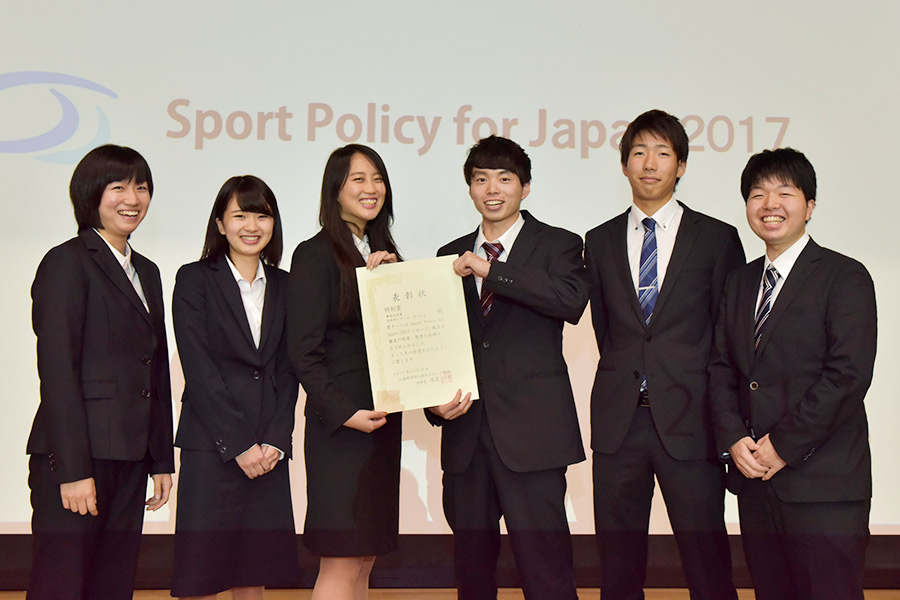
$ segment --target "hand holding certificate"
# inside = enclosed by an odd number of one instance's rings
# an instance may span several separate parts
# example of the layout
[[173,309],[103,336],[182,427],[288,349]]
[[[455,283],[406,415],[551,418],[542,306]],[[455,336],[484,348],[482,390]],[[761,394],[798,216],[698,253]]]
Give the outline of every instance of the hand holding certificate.
[[444,405],[462,389],[458,402],[462,402],[467,392],[477,399],[478,391],[461,278],[453,270],[454,255],[437,258],[381,265],[374,269],[358,268],[357,275],[366,345],[375,411],[393,412]]

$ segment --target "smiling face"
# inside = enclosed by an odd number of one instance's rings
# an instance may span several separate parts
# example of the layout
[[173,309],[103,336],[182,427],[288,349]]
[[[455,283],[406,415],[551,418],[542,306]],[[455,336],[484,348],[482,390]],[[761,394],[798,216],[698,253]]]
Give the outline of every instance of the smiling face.
[[243,259],[258,260],[261,253],[272,238],[276,220],[269,214],[244,211],[240,208],[236,196],[232,196],[221,219],[216,219],[216,223],[221,234],[225,236],[229,246],[229,256],[236,265]]
[[469,192],[476,208],[483,218],[483,231],[485,236],[492,241],[501,235],[515,223],[519,215],[521,201],[528,196],[530,189],[530,184],[522,185],[518,176],[513,172],[502,169],[486,169],[475,167],[472,171]]
[[629,180],[632,189],[634,202],[646,215],[652,215],[672,197],[677,180],[684,175],[687,163],[678,161],[674,149],[669,141],[650,132],[642,132],[636,136],[631,150],[623,167],[623,172]]
[[139,225],[147,213],[151,197],[148,185],[144,182],[137,182],[133,181],[115,181],[108,184],[102,194],[98,208],[98,212],[102,228],[100,232],[102,236],[121,252],[124,253],[128,237]]
[[746,204],[746,212],[749,225],[756,235],[766,243],[768,257],[773,260],[802,237],[806,230],[806,223],[811,217],[815,204],[814,199],[807,200],[801,190],[794,185],[775,179],[765,179],[751,187]]
[[352,156],[347,177],[339,192],[338,200],[341,210],[341,219],[347,223],[351,230],[357,237],[362,238],[367,223],[377,217],[382,208],[385,199],[386,187],[382,175],[371,161],[364,154],[357,153]]

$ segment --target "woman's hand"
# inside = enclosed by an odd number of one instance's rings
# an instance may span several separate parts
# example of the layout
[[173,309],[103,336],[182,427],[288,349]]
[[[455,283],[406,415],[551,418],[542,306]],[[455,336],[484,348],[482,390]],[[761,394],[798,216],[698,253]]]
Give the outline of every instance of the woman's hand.
[[99,514],[97,508],[95,480],[91,477],[84,479],[60,484],[60,494],[63,508],[82,515],[90,514],[95,517]]
[[249,479],[254,479],[265,474],[269,470],[269,461],[258,444],[254,444],[252,447],[234,459]]
[[463,397],[460,388],[453,399],[449,402],[445,404],[428,408],[432,413],[446,420],[452,420],[466,413],[472,405],[473,401],[470,392]]
[[396,254],[385,251],[377,251],[372,253],[371,253],[366,262],[366,268],[370,270],[383,263],[397,263],[397,258]]
[[365,433],[370,433],[386,424],[386,419],[387,413],[382,411],[378,411],[359,409],[356,413],[343,423],[343,426],[361,431]]

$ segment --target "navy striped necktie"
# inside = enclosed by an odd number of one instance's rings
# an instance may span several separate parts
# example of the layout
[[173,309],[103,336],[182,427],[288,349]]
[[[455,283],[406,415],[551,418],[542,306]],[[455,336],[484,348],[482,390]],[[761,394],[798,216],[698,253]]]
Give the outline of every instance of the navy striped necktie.
[[763,328],[770,314],[773,302],[773,292],[778,280],[781,276],[771,263],[766,270],[763,285],[763,294],[756,314],[754,331],[755,337],[755,348],[758,348],[761,338]]

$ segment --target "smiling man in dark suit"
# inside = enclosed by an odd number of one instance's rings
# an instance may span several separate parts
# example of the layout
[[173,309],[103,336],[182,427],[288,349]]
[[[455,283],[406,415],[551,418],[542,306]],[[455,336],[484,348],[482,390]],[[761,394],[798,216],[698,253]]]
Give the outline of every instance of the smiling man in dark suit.
[[623,135],[620,148],[622,168],[632,187],[633,203],[627,211],[587,233],[585,260],[591,283],[591,311],[600,357],[591,399],[595,524],[601,556],[603,600],[642,599],[647,560],[647,536],[655,474],[663,494],[692,599],[735,600],[728,540],[724,524],[724,469],[715,456],[707,393],[707,366],[721,290],[728,272],[744,263],[744,253],[735,228],[690,209],[674,199],[674,190],[687,165],[688,138],[677,117],[655,109],[636,117]]
[[805,231],[816,203],[816,174],[804,154],[789,148],[754,154],[742,174],[741,189],[751,230],[765,242],[766,254],[733,273],[726,284],[715,339],[714,357],[709,369],[718,447],[730,460],[727,489],[737,494],[744,550],[758,600],[863,600],[862,577],[872,485],[868,430],[864,399],[872,378],[876,347],[877,324],[874,285],[865,267],[857,261],[817,245]]
[[587,282],[582,262],[582,242],[579,235],[546,225],[519,208],[522,201],[530,192],[531,160],[516,142],[492,135],[473,146],[463,167],[472,200],[483,219],[479,229],[440,248],[438,255],[460,254],[453,267],[463,281],[480,396],[477,402],[465,396],[425,412],[432,424],[443,425],[441,460],[444,471],[444,511],[454,534],[456,574],[460,600],[497,599],[496,569],[500,546],[499,519],[504,517],[526,599],[568,600],[577,598],[573,574],[573,556],[565,508],[566,466],[585,460],[572,389],[562,351],[563,322],[577,323],[587,303]]

